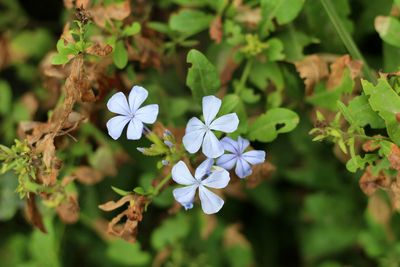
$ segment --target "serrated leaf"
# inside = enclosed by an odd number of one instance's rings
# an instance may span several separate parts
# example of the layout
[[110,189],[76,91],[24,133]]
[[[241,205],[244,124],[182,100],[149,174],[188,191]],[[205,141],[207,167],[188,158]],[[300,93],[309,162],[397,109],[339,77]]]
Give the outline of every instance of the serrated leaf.
[[360,127],[364,127],[369,124],[372,128],[377,129],[385,127],[385,123],[383,119],[374,111],[372,109],[368,101],[368,97],[365,95],[360,95],[351,100],[347,106],[340,102],[338,104],[339,109],[345,118],[350,124],[355,125]]
[[199,50],[191,49],[187,56],[187,62],[192,64],[188,72],[186,82],[187,86],[192,90],[192,93],[195,99],[200,100],[204,96],[216,94],[220,87],[220,80],[217,71],[215,67]]
[[278,134],[282,133],[286,133],[291,131],[296,128],[296,127],[299,122],[299,117],[294,111],[284,108],[273,108],[257,118],[251,125],[249,131],[248,135],[249,139],[264,142],[271,142],[276,138]]
[[113,61],[117,68],[122,69],[127,65],[128,61],[128,54],[126,49],[122,40],[119,40],[115,45],[115,47],[113,51]]
[[400,112],[400,96],[393,90],[389,84],[384,78],[380,78],[376,86],[365,80],[362,80],[362,86],[365,94],[369,96],[369,102],[372,109],[377,112],[380,117],[385,121],[387,132],[390,138],[398,145],[400,145],[400,124],[396,118],[396,114]]

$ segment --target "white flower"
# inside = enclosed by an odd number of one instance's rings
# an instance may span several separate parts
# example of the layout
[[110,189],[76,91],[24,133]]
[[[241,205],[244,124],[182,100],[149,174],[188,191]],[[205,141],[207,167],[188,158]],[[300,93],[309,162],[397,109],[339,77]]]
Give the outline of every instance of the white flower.
[[187,151],[191,153],[197,152],[202,145],[202,151],[205,156],[209,158],[216,158],[222,155],[224,151],[223,146],[212,131],[213,130],[229,133],[233,132],[238,128],[239,120],[236,113],[232,113],[224,115],[216,119],[215,118],[221,106],[221,100],[214,96],[205,96],[202,100],[202,106],[204,119],[205,123],[194,117],[190,119],[186,127],[185,135],[183,138],[183,143]]
[[193,207],[193,203],[196,191],[198,189],[202,208],[205,214],[213,214],[218,212],[222,208],[224,201],[217,195],[209,190],[207,187],[219,189],[226,187],[230,179],[229,174],[224,168],[217,167],[213,170],[211,170],[214,160],[212,159],[207,159],[196,169],[194,178],[185,163],[183,161],[179,161],[172,169],[172,178],[177,183],[185,186],[180,188],[174,189],[173,192],[174,197],[185,209],[189,209]]
[[133,140],[137,140],[141,138],[144,125],[143,123],[151,124],[155,122],[157,117],[159,108],[157,104],[147,105],[139,108],[148,97],[148,92],[145,88],[138,86],[134,86],[130,92],[128,102],[125,95],[121,92],[115,94],[108,100],[107,106],[110,111],[119,115],[112,118],[107,122],[107,127],[109,135],[115,140],[120,137],[125,126],[129,123],[127,131],[127,138]]

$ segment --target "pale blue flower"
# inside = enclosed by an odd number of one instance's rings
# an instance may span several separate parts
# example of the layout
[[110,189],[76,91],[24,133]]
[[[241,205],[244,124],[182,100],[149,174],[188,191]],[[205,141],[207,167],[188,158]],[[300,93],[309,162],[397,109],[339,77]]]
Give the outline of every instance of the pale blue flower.
[[221,143],[226,151],[231,152],[223,155],[217,160],[217,165],[227,170],[232,170],[236,164],[235,172],[239,178],[244,178],[248,176],[252,173],[251,165],[259,164],[264,162],[266,155],[265,151],[257,150],[253,150],[245,152],[246,149],[249,145],[249,141],[239,136],[237,142],[228,137],[222,138]]
[[226,170],[217,166],[213,167],[214,159],[207,159],[201,164],[197,168],[193,177],[185,163],[180,161],[172,167],[172,177],[175,182],[185,186],[173,190],[173,195],[177,202],[178,202],[186,209],[192,208],[195,195],[197,188],[199,191],[199,195],[201,203],[202,209],[206,214],[213,214],[218,212],[222,207],[225,201],[206,187],[218,189],[225,188],[228,184],[230,179],[229,174]]
[[227,114],[215,119],[216,116],[221,106],[221,100],[214,96],[205,96],[202,100],[202,105],[204,120],[205,124],[200,119],[194,117],[190,119],[186,127],[186,131],[183,139],[183,143],[187,151],[191,153],[197,152],[202,145],[202,151],[205,156],[209,158],[217,158],[223,154],[224,150],[220,142],[212,131],[213,130],[229,133],[233,132],[237,129],[239,122],[238,116],[234,113]]
[[158,114],[159,108],[157,104],[147,105],[143,107],[140,107],[147,98],[148,96],[148,91],[144,88],[140,86],[134,86],[129,94],[128,101],[125,95],[121,91],[115,94],[108,100],[107,106],[110,111],[119,115],[112,118],[107,122],[107,127],[109,135],[115,140],[120,137],[125,126],[129,123],[127,131],[127,138],[131,140],[137,140],[141,138],[144,126],[143,123],[150,124],[155,122]]

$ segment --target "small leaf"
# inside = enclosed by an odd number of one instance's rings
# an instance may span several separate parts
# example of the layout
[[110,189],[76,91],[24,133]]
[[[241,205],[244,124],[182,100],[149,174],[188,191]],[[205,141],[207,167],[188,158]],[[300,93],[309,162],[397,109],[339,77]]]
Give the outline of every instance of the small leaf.
[[233,112],[240,102],[241,101],[239,97],[235,94],[228,94],[227,96],[226,94],[222,100],[222,104],[218,114],[220,115],[224,115]]
[[128,54],[126,49],[122,40],[118,40],[116,44],[113,53],[113,61],[117,68],[122,69],[127,65],[128,61]]
[[299,122],[299,118],[297,114],[289,109],[283,108],[275,108],[268,111],[264,114],[260,116],[251,124],[248,137],[252,140],[257,140],[263,142],[270,142],[276,138],[279,133],[286,133],[292,131],[296,127]]
[[122,196],[125,196],[130,194],[131,192],[123,190],[119,188],[112,186],[111,185],[112,190],[118,194]]
[[136,187],[133,189],[133,193],[134,192],[141,195],[145,195],[146,194],[145,190],[141,187]]
[[69,60],[68,56],[63,54],[57,54],[53,56],[51,60],[51,64],[56,65],[61,65],[65,64],[70,61]]
[[132,36],[140,32],[141,28],[141,25],[137,22],[135,22],[130,25],[124,28],[122,32],[122,35],[125,36]]
[[188,72],[186,82],[187,86],[192,90],[192,93],[195,99],[200,100],[204,96],[216,94],[220,87],[220,80],[217,71],[215,67],[199,50],[191,49],[187,56],[187,62],[192,64]]

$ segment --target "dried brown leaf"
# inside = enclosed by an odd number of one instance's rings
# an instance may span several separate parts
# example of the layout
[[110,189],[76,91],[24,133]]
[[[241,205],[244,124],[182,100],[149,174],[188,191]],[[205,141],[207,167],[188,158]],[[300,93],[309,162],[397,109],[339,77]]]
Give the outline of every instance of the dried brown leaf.
[[247,239],[240,231],[242,227],[243,226],[239,223],[235,223],[235,224],[230,225],[226,228],[224,233],[223,242],[225,247],[230,247],[238,245],[248,247],[250,247],[250,243]]
[[76,223],[79,219],[79,210],[80,210],[76,195],[70,195],[70,196],[56,208],[57,213],[62,221],[65,223],[70,224]]
[[44,233],[47,233],[47,230],[45,228],[42,217],[36,205],[35,196],[33,193],[28,193],[26,209],[26,214],[29,222],[34,226]]
[[134,195],[132,195],[131,194],[123,197],[116,202],[114,201],[110,201],[105,203],[101,205],[99,205],[99,208],[105,211],[111,211],[116,209],[122,206],[126,203],[134,199]]
[[89,47],[86,51],[88,54],[99,56],[105,56],[109,55],[112,51],[112,47],[111,46],[107,44],[103,44],[95,43],[95,44]]
[[75,175],[78,181],[86,185],[91,185],[95,184],[99,182],[103,179],[103,177],[102,173],[88,166],[79,166],[73,171],[73,175]]
[[253,167],[253,171],[251,175],[250,176],[246,178],[246,184],[248,188],[254,188],[258,186],[259,184],[268,179],[269,179],[272,174],[276,169],[275,166],[268,162],[264,162],[264,163],[256,165]]
[[397,145],[393,144],[392,143],[390,153],[388,157],[388,159],[390,163],[391,168],[396,169],[394,170],[400,171],[400,149]]
[[307,96],[311,94],[315,85],[322,79],[327,77],[329,73],[327,64],[317,55],[311,55],[306,57],[302,60],[294,63],[298,72],[299,72],[301,79],[303,77]]
[[220,15],[217,15],[211,23],[209,30],[210,38],[216,42],[218,44],[222,41],[223,35],[222,20]]
[[334,63],[332,63],[330,67],[331,71],[328,78],[327,84],[327,88],[329,89],[337,87],[342,81],[344,74],[344,70],[349,69],[350,70],[351,78],[354,79],[360,74],[362,65],[362,62],[358,61],[352,61],[349,55],[345,55],[336,59]]
[[389,187],[390,183],[390,179],[381,171],[378,175],[374,175],[372,172],[371,166],[368,166],[364,173],[360,179],[359,181],[359,185],[362,190],[366,195],[370,196],[374,194],[378,188],[382,187],[384,188]]
[[106,24],[106,22],[112,20],[112,19],[117,20],[123,20],[129,16],[131,12],[130,4],[130,0],[126,0],[121,3],[113,3],[105,6],[103,5],[98,5],[94,7],[90,10],[90,12],[95,23],[99,26],[104,28]]

